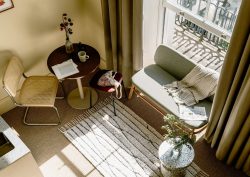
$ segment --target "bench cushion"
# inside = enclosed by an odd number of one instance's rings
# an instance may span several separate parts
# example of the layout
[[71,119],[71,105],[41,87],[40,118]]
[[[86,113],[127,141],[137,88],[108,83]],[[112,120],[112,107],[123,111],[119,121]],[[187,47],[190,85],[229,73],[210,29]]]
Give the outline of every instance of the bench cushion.
[[182,79],[196,66],[195,63],[188,59],[183,55],[175,50],[167,46],[161,45],[157,48],[154,58],[156,64],[169,73],[177,79],[180,80]]
[[[167,113],[171,113],[178,117],[179,117],[178,105],[177,105],[173,99],[163,87],[163,85],[171,83],[177,79],[157,65],[155,63],[144,68],[135,74],[134,74],[132,78],[132,82],[140,92],[142,92],[146,97],[150,98],[150,102],[151,101],[158,106]],[[209,118],[212,103],[209,100],[205,99],[207,100],[203,100],[194,106],[200,106],[205,107],[207,115]],[[192,128],[199,128],[206,124],[208,122],[206,121],[185,121],[183,122]]]

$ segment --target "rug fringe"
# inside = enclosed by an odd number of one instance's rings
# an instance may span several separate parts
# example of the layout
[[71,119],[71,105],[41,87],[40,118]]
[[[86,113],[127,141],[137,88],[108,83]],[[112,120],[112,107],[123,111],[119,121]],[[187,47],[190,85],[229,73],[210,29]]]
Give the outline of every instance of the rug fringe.
[[87,118],[108,104],[111,103],[112,99],[112,96],[110,96],[106,98],[105,99],[100,101],[95,105],[91,108],[87,110],[82,114],[76,117],[69,122],[65,124],[61,127],[58,128],[59,131],[63,133],[68,129],[74,126],[83,120]]
[[194,176],[199,177],[209,177],[209,175],[205,173],[205,172],[200,169],[200,171]]

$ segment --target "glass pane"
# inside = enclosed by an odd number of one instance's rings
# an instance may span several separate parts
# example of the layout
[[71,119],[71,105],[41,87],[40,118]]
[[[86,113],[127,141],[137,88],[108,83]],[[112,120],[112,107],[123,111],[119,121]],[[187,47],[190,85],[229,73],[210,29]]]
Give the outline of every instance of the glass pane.
[[241,1],[235,0],[168,0],[164,2],[165,12],[163,35],[162,43],[166,45],[170,46],[186,56],[193,61],[220,72],[229,43],[231,35],[236,19]]
[[167,0],[167,2],[172,4],[178,8],[187,10],[193,14],[193,15],[197,15],[203,18],[204,21],[207,21],[212,23],[223,29],[227,30],[228,32],[232,32],[233,27],[236,19],[241,2],[241,0]]

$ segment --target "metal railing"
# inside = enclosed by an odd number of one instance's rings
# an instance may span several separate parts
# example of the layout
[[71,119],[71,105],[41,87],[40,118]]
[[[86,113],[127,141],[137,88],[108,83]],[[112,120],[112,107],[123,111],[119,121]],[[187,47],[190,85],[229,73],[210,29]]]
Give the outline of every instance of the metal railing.
[[180,15],[176,15],[175,18],[175,24],[179,26],[180,26],[186,30],[187,30],[195,35],[195,36],[199,37],[200,41],[204,41],[203,40],[212,45],[217,47],[219,51],[220,50],[227,51],[228,45],[229,47],[229,42],[227,41],[222,37],[220,37],[206,30],[194,23],[188,20],[184,17]]
[[204,18],[206,20],[210,21],[215,24],[228,31],[231,33],[237,17],[239,7],[236,6],[240,4],[232,4],[226,0],[176,0],[176,3],[181,6]]
[[172,10],[176,13],[175,20],[175,24],[180,26],[184,29],[188,30],[197,36],[201,41],[203,40],[218,48],[218,50],[226,51],[228,47],[231,36],[232,31],[237,17],[239,6],[241,2],[240,0],[164,0],[163,6],[168,9]]

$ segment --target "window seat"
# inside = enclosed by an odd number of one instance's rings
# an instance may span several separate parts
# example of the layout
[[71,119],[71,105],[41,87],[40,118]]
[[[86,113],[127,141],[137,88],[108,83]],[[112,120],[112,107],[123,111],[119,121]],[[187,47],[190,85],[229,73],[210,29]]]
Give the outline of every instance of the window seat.
[[[144,68],[132,76],[132,85],[129,96],[129,100],[131,98],[134,91],[137,93],[141,93],[143,94],[142,98],[153,106],[161,113],[164,115],[168,113],[174,114],[178,119],[179,115],[178,106],[172,97],[163,87],[163,85],[172,83],[173,81],[180,80],[187,74],[195,67],[195,63],[194,63],[181,54],[166,46],[160,45],[156,50],[154,59],[155,63]],[[202,130],[205,125],[207,124],[208,120],[204,121],[192,121],[183,121],[184,126],[188,128],[192,133],[196,133],[201,131],[195,131],[199,129]],[[211,109],[213,97],[208,98],[193,106],[200,106],[205,107],[207,116],[209,117]]]

